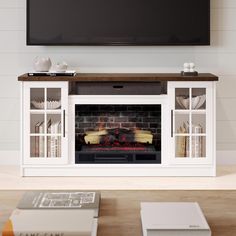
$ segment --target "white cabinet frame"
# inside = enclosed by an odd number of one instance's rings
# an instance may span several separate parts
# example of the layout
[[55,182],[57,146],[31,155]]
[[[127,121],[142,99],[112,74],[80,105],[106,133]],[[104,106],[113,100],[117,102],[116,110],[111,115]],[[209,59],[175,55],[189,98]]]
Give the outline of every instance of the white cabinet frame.
[[[173,131],[175,131],[175,115],[178,111],[175,108],[175,89],[180,88],[185,88],[189,89],[200,88],[206,89],[206,108],[204,114],[206,118],[206,125],[205,123],[206,129],[206,156],[202,158],[183,158],[179,157],[179,158],[175,156],[175,134],[170,138],[171,146],[171,164],[182,165],[211,165],[215,166],[215,150],[216,146],[215,141],[215,113],[216,108],[215,101],[215,82],[188,82],[168,82],[168,90],[170,102],[170,106],[169,115],[172,116],[173,114],[172,123]],[[194,114],[202,114],[197,112],[199,110],[192,110],[188,112],[190,113],[190,118]],[[190,144],[190,154],[191,152],[191,142]],[[192,120],[189,121],[192,123]],[[183,113],[185,112],[183,109]],[[173,112],[171,115],[171,111]],[[191,92],[190,95],[191,97]]]
[[[216,83],[207,81],[183,81],[168,81],[168,93],[165,95],[141,95],[143,96],[134,95],[68,95],[68,81],[25,81],[21,83],[21,117],[22,121],[21,130],[21,171],[22,176],[216,176],[216,170],[216,103],[215,98],[216,94]],[[161,164],[75,164],[75,104],[162,104],[162,110],[161,117],[162,123],[161,131],[162,137]],[[65,137],[62,138],[62,153],[61,158],[30,158],[30,88],[61,88],[61,116],[63,116],[63,110],[65,110]],[[206,89],[206,111],[204,111],[206,115],[206,158],[175,158],[175,140],[171,136],[171,110],[175,111],[175,88],[202,88]]]
[[[22,146],[23,144],[22,165],[51,165],[58,164],[62,165],[68,163],[68,124],[67,120],[68,116],[68,82],[22,82],[22,107],[23,111],[22,118],[22,135],[23,141]],[[54,114],[54,111],[49,110],[49,112],[45,109],[40,110],[33,113],[30,108],[31,104],[30,97],[30,90],[34,88],[41,88],[45,91],[49,88],[57,88],[61,90],[61,109],[57,111],[55,109],[55,114],[59,114],[61,117],[62,128],[61,135],[61,157],[46,157],[47,153],[45,152],[43,157],[31,157],[30,152],[30,144],[31,146],[30,139],[30,114],[40,114],[44,116],[44,122],[46,122],[45,117],[46,119],[46,114]],[[44,134],[44,138],[50,136],[50,134]],[[44,95],[46,95],[46,91]]]

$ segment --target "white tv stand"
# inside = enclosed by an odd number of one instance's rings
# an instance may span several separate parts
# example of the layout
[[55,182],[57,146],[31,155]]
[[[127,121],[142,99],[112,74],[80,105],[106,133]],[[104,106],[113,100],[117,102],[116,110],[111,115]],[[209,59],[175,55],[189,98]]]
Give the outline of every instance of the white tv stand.
[[[21,118],[22,122],[21,135],[21,176],[212,176],[216,176],[215,114],[216,106],[215,101],[217,76],[210,74],[200,74],[196,76],[182,76],[178,74],[78,74],[72,77],[32,76],[24,75],[17,77],[21,84],[22,103],[21,108],[22,113]],[[160,104],[162,108],[161,113],[162,126],[161,131],[161,164],[75,164],[75,104]],[[72,95],[71,85],[78,83],[90,83],[92,87],[96,82],[102,86],[108,83],[133,83],[142,84],[144,92],[146,86],[161,82],[167,83],[167,91],[158,95],[154,94],[142,95],[109,95],[105,94],[85,95]],[[182,96],[190,101],[185,107],[179,105],[177,99]],[[205,96],[205,100],[201,105],[197,99]],[[49,129],[48,124],[49,120],[56,124]],[[201,132],[195,132],[200,125]],[[194,107],[197,102],[202,106]],[[62,101],[58,107],[58,101]]]

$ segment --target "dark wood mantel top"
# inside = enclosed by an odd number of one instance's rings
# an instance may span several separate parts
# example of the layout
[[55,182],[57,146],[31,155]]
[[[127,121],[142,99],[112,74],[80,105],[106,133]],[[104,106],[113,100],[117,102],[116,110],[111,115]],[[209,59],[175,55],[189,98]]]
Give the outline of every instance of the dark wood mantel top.
[[177,73],[77,73],[76,76],[28,76],[28,74],[25,74],[18,77],[18,81],[55,81],[88,82],[145,82],[166,81],[218,81],[218,77],[212,74],[208,73],[201,73],[197,76],[182,76]]

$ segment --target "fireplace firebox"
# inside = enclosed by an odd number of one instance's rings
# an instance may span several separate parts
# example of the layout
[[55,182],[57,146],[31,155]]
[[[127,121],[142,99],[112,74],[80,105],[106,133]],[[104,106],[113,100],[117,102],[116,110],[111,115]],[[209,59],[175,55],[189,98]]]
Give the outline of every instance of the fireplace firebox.
[[75,164],[86,164],[90,163],[99,164],[125,164],[129,163],[138,164],[147,164],[152,163],[161,164],[161,105],[127,105],[83,105],[75,104]]

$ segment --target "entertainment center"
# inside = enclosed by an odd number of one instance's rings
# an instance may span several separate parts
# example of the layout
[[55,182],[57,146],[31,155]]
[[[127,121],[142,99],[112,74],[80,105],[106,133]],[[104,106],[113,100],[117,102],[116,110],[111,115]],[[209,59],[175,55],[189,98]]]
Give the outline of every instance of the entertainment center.
[[78,73],[74,76],[28,76],[27,74],[17,77],[21,84],[22,99],[21,104],[22,118],[21,147],[21,176],[212,176],[216,176],[215,111],[216,82],[219,78],[214,75],[201,73],[197,76],[182,76],[178,74],[89,74]]

